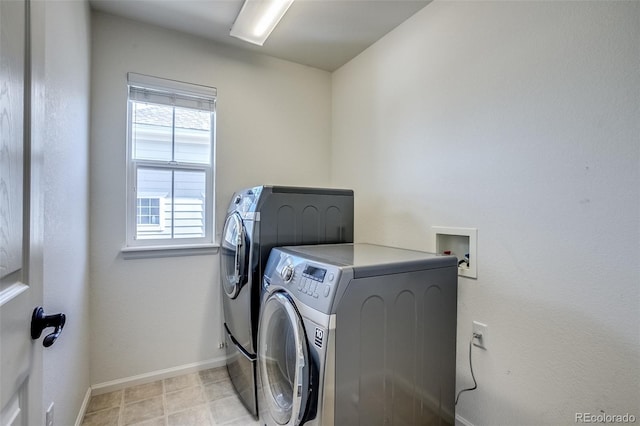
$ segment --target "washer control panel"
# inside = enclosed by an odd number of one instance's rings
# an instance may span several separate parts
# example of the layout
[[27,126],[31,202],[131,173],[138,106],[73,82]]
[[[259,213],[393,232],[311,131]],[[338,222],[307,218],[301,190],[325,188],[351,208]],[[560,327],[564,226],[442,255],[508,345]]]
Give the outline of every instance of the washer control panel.
[[297,290],[318,299],[320,295],[319,291],[326,297],[328,297],[330,289],[329,284],[323,285],[327,273],[327,269],[315,266],[309,264],[305,264],[302,269],[302,276],[298,283]]
[[303,271],[303,277],[305,277],[319,282],[323,282],[326,275],[327,271],[326,269],[313,266],[307,264]]
[[263,285],[265,290],[272,286],[278,286],[285,287],[291,296],[295,297],[312,307],[323,312],[329,313],[335,291],[341,272],[338,266],[321,263],[280,252],[277,248],[273,248],[264,274]]

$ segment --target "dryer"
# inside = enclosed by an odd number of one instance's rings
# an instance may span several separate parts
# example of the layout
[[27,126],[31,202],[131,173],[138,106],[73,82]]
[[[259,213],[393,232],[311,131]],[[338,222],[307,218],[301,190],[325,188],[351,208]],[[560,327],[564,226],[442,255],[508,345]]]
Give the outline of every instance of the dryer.
[[227,368],[232,382],[241,399],[249,411],[257,417],[256,370],[256,338],[259,309],[260,283],[270,251],[274,246],[289,245],[353,242],[353,191],[341,189],[289,187],[281,186],[257,186],[236,192],[230,202],[221,238],[220,263],[227,357]]
[[338,244],[313,246],[276,248],[272,250],[263,278],[261,310],[258,334],[258,360],[260,379],[260,423],[266,425],[435,425],[454,424],[457,302],[457,258],[368,244]]

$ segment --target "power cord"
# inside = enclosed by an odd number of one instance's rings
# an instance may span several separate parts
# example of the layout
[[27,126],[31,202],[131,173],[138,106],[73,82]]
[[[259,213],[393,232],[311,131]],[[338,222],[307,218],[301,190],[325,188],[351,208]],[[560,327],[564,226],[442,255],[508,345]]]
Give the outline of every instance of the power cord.
[[456,397],[455,401],[455,405],[457,405],[460,396],[463,392],[472,391],[477,389],[477,382],[474,374],[472,362],[472,348],[473,340],[477,338],[480,339],[482,338],[482,334],[473,332],[469,344],[469,362],[471,375],[474,383],[474,387],[464,389],[459,392]]

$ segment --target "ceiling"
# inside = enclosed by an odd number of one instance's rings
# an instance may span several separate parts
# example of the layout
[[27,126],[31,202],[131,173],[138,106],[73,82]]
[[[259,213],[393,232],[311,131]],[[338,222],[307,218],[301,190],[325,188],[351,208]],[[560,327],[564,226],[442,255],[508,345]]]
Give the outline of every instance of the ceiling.
[[260,53],[329,71],[333,71],[346,63],[394,28],[428,4],[432,0],[296,0],[262,47],[253,45],[231,37],[229,31],[244,0],[89,0],[93,9],[200,36],[225,45]]

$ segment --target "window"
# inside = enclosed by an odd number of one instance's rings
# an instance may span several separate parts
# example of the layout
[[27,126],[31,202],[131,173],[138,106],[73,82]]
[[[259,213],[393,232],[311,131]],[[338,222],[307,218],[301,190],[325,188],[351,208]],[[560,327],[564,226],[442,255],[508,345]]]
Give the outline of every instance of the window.
[[161,225],[160,218],[160,204],[161,198],[157,197],[151,198],[144,198],[139,196],[137,199],[137,224],[139,228],[142,225],[152,225],[159,226]]
[[216,89],[137,74],[128,73],[128,93],[127,247],[135,247],[212,245],[213,241],[213,193]]

